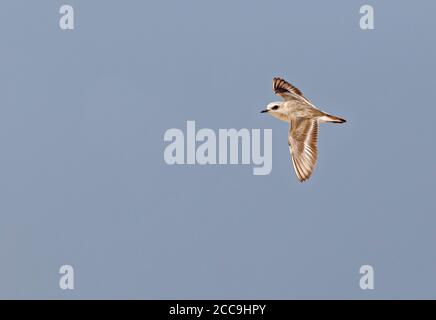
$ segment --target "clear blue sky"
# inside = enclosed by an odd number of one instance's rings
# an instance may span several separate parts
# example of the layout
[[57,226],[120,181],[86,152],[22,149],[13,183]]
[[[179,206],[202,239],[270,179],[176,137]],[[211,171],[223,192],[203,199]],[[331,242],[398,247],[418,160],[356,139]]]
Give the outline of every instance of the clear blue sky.
[[[360,298],[436,298],[435,203],[436,158],[433,123],[436,116],[434,78],[436,71],[434,38],[436,3],[431,1],[207,1],[37,1],[7,0],[0,3],[0,153],[0,298]],[[198,127],[273,129],[273,170],[269,176],[253,176],[251,166],[167,166],[163,160],[164,132],[169,128],[184,128],[187,120],[195,120]],[[348,119],[345,125],[323,125],[320,130],[319,163],[309,182],[300,185],[293,172],[287,144],[288,125],[258,113],[267,103],[276,99],[271,90],[271,77],[281,75],[300,88],[309,99],[325,111]],[[76,290],[67,292],[58,289],[59,267],[64,264],[74,265]],[[66,2],[75,8],[75,31],[62,31],[58,28],[59,7]],[[366,3],[375,5],[375,31],[362,31],[359,27],[359,7]],[[375,291],[362,291],[359,287],[359,266],[370,263],[375,269]]]

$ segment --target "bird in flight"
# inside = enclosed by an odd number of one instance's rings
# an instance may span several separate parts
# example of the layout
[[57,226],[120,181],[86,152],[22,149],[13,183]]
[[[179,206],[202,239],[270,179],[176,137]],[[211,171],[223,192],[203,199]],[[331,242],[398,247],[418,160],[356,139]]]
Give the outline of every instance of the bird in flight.
[[260,113],[268,113],[280,120],[285,121],[289,123],[288,143],[294,169],[297,176],[300,182],[305,182],[311,175],[317,162],[317,144],[318,128],[319,124],[324,122],[337,123],[344,123],[346,120],[326,113],[316,108],[309,100],[305,98],[300,90],[291,84],[280,78],[273,78],[273,90],[275,94],[281,96],[284,101],[269,103],[266,109]]

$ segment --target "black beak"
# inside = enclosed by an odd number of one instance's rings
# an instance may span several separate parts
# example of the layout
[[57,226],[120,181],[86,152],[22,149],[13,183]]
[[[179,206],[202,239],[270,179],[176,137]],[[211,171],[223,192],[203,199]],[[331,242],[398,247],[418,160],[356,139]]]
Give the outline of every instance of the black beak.
[[266,109],[264,110],[263,110],[259,113],[265,113],[270,111]]

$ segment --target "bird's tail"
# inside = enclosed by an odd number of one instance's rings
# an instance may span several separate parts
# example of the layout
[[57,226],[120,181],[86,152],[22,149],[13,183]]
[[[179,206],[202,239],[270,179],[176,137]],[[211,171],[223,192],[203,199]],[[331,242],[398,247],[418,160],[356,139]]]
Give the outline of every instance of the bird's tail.
[[339,123],[345,123],[346,121],[346,120],[332,115],[326,114],[319,119],[324,122]]

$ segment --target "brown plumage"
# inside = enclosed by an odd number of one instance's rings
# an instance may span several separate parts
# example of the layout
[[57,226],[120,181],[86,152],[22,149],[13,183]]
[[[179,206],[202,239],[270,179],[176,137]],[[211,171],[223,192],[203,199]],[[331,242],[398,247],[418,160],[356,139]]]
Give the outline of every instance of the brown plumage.
[[281,97],[285,100],[283,101],[270,103],[264,111],[281,120],[289,122],[289,127],[288,142],[294,169],[298,179],[302,182],[307,180],[311,175],[316,165],[317,159],[317,143],[319,127],[319,123],[325,122],[340,123],[346,122],[344,119],[330,115],[316,108],[302,93],[298,88],[280,78],[273,78],[273,92]]

